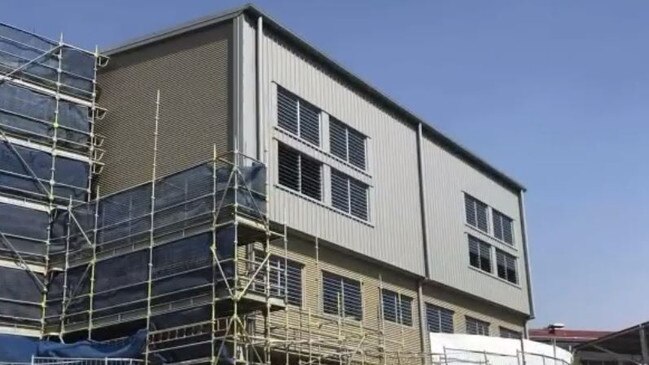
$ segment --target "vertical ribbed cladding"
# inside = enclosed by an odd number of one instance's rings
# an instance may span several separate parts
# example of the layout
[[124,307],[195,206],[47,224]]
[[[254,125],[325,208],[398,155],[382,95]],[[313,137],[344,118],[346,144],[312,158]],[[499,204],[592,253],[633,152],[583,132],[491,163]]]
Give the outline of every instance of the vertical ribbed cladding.
[[103,115],[103,110],[95,105],[97,69],[107,61],[96,52],[88,52],[64,43],[62,36],[57,42],[5,24],[0,24],[0,278],[0,332],[24,334],[39,336],[45,321],[47,287],[51,272],[58,269],[47,264],[59,249],[55,235],[68,229],[60,222],[68,205],[89,201],[93,172],[98,171],[100,153],[97,138],[94,133],[94,122]]

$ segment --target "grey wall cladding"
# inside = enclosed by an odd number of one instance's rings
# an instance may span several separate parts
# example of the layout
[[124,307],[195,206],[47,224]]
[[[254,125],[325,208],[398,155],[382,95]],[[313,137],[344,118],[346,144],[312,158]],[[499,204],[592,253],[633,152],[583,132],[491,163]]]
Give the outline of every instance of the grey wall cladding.
[[98,181],[102,194],[114,192],[150,180],[152,162],[156,90],[161,90],[161,103],[158,150],[158,176],[176,172],[211,158],[214,144],[221,153],[230,149],[232,95],[231,91],[232,69],[231,52],[232,24],[228,22],[183,36],[111,56],[110,65],[98,76],[101,87],[100,104],[109,110],[105,119],[98,124],[97,132],[106,137],[104,147],[108,151],[104,159],[106,166]]

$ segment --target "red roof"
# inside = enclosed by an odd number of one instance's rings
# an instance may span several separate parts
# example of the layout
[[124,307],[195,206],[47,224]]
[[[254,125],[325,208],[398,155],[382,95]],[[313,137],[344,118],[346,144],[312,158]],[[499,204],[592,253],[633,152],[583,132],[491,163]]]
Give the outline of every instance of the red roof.
[[585,342],[593,340],[612,333],[614,332],[609,331],[583,330],[559,329],[553,329],[544,328],[542,329],[529,329],[529,335],[531,340],[541,341],[546,340],[555,339],[564,342]]

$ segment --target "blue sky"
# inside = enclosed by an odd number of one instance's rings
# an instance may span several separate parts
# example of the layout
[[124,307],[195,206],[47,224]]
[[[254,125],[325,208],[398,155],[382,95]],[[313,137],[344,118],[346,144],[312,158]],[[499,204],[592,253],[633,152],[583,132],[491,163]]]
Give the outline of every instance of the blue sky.
[[[360,1],[272,1],[257,2],[279,21],[388,94],[528,187],[527,206],[538,326],[560,321],[574,328],[614,329],[649,320],[644,304],[649,298],[648,232],[643,229],[649,222],[649,122],[649,2],[642,0],[531,0]],[[171,25],[242,4],[237,1],[89,0],[4,0],[0,20],[56,38],[61,31],[69,42],[86,47],[106,46]]]

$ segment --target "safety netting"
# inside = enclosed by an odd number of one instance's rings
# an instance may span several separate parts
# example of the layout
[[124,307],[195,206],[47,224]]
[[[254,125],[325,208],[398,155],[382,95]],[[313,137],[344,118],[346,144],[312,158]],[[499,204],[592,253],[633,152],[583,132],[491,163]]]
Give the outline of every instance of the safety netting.
[[0,190],[10,194],[47,201],[51,194],[62,204],[66,204],[70,198],[76,201],[82,201],[87,200],[89,188],[90,164],[86,161],[62,156],[51,152],[24,146],[0,140]]
[[57,97],[9,82],[1,82],[0,87],[0,125],[5,131],[14,135],[22,136],[35,140],[51,143],[55,138],[59,147],[66,148],[86,154],[91,141],[92,108],[88,106],[60,99],[57,102]]
[[[206,313],[211,313],[210,306],[216,291],[223,293],[229,287],[236,286],[233,279],[236,268],[233,259],[238,237],[234,221],[234,213],[260,223],[265,218],[265,165],[250,161],[236,167],[230,160],[204,163],[178,173],[91,202],[73,207],[70,213],[63,212],[52,222],[51,261],[66,268],[63,272],[52,273],[49,282],[46,320],[49,325],[59,323],[65,328],[86,328],[90,320],[96,326],[107,326],[126,321],[145,318],[150,304],[153,314],[152,321],[156,327],[164,327],[176,322],[165,317],[171,312],[180,323],[190,323],[201,320]],[[259,264],[249,260],[247,270],[254,270]],[[258,285],[251,289],[264,293],[264,286]],[[186,311],[183,315],[177,316],[179,311]]]
[[33,34],[4,24],[0,24],[0,74],[7,74],[12,73],[11,77],[19,77],[49,88],[56,89],[59,83],[62,92],[86,99],[94,98],[94,83],[96,58],[94,54],[54,41]]

